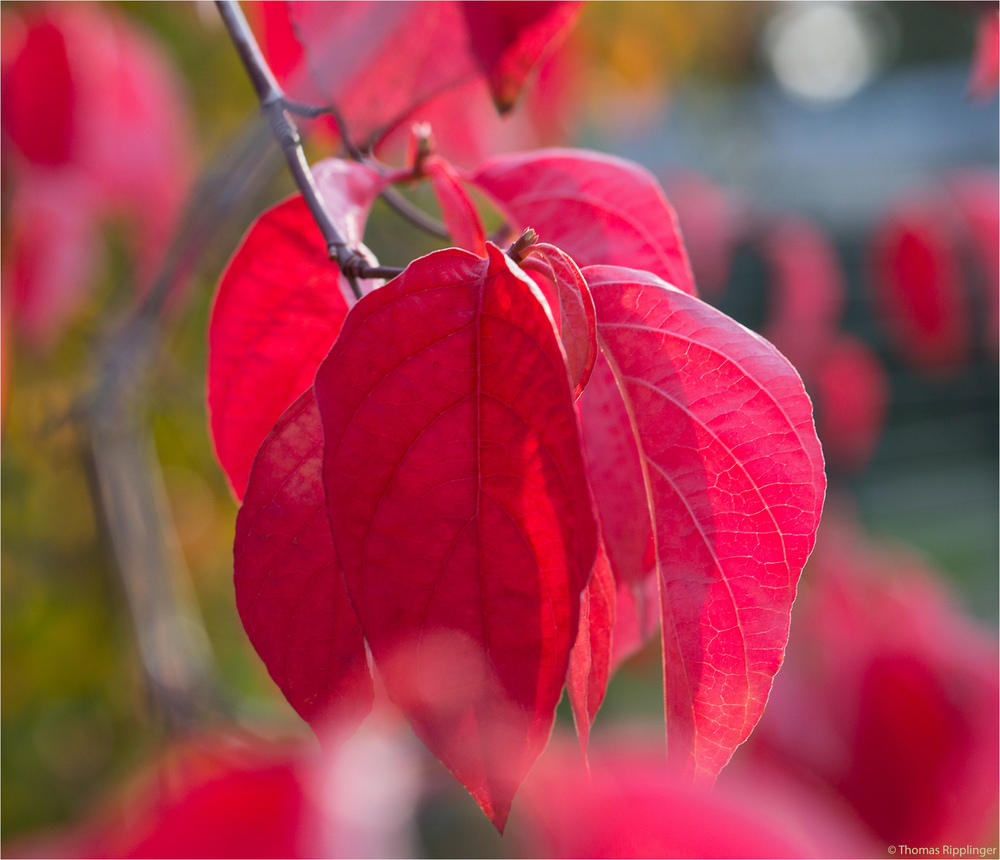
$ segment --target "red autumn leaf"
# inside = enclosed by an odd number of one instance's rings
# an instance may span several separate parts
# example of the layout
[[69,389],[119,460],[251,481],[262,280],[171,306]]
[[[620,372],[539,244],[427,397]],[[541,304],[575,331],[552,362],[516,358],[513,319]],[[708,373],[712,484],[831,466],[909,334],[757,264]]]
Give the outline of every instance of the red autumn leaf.
[[[65,164],[73,152],[76,96],[64,34],[59,26],[46,18],[39,18],[27,27],[15,12],[5,9],[3,19],[4,65],[2,79],[2,126],[4,132],[26,159],[37,164],[54,165]],[[7,54],[15,54],[8,63]]]
[[445,160],[439,156],[431,155],[423,160],[422,167],[425,173],[430,177],[435,194],[441,209],[442,218],[455,246],[472,252],[479,256],[486,256],[486,239],[483,225],[476,208],[455,169]]
[[592,750],[588,774],[574,751],[554,741],[525,784],[524,821],[528,856],[542,857],[593,858],[780,858],[869,856],[870,844],[854,842],[835,831],[841,820],[811,820],[805,828],[796,818],[797,810],[778,803],[779,798],[754,796],[721,791],[701,792],[678,780],[663,764],[653,745],[632,739]]
[[[82,301],[95,276],[100,222],[115,217],[128,219],[136,256],[140,291],[149,287],[162,261],[187,191],[191,172],[192,148],[184,103],[173,69],[151,40],[114,11],[98,5],[78,4],[28,12],[23,21],[14,13],[4,12],[3,59],[3,126],[5,138],[5,175],[9,141],[20,156],[9,161],[14,203],[12,215],[19,301],[27,316],[17,316],[16,324],[29,338],[45,341],[59,332]],[[50,208],[50,187],[66,188],[58,215]],[[58,219],[63,234],[53,227]]]
[[968,87],[969,95],[978,100],[987,101],[997,93],[1000,76],[1000,11],[992,9],[981,14],[977,31],[975,51]]
[[591,725],[604,699],[611,671],[612,630],[615,626],[615,607],[616,585],[603,548],[600,544],[588,587],[582,592],[580,618],[577,638],[570,655],[569,672],[566,685],[582,750],[586,756]]
[[[348,307],[349,289],[329,255],[321,233],[302,197],[297,195],[266,212],[252,226],[221,279],[209,326],[208,407],[215,451],[236,497],[241,498],[257,448],[285,409],[309,386],[318,366],[336,338]],[[331,159],[315,166],[314,175],[332,217],[349,244],[359,247],[367,211],[383,185],[377,174],[363,165]]]
[[949,219],[943,215],[941,202],[935,197],[911,199],[898,204],[888,215],[872,240],[872,283],[876,307],[897,350],[917,369],[935,373],[955,372],[966,362],[970,345],[970,324],[968,303],[964,290],[961,266]]
[[576,263],[566,254],[554,246],[543,243],[531,246],[527,251],[528,255],[520,265],[535,277],[554,312],[558,308],[557,328],[566,351],[571,382],[574,386],[574,393],[578,396],[588,383],[597,355],[595,311],[588,287]]
[[492,244],[486,260],[453,248],[414,261],[399,278],[361,300],[348,316],[340,337],[317,373],[315,388],[325,434],[324,477],[332,532],[353,603],[390,697],[403,709],[419,736],[469,790],[499,829],[505,824],[513,794],[548,739],[577,629],[580,599],[593,563],[596,537],[565,360],[548,312],[535,285]]
[[[579,2],[506,3],[488,2],[467,3],[446,0],[442,2],[384,3],[287,3],[287,15],[304,49],[309,79],[301,70],[285,80],[292,96],[314,102],[336,104],[356,139],[376,141],[432,96],[480,75],[487,79],[495,103],[500,110],[508,110],[524,85],[530,71],[574,21],[580,6]],[[280,38],[281,49],[284,67],[293,53]]]
[[849,335],[840,334],[821,361],[813,377],[818,402],[817,423],[827,461],[845,470],[860,470],[870,461],[883,428],[888,409],[890,394],[887,374],[878,356],[863,342]]
[[771,310],[767,323],[761,333],[777,347],[802,375],[811,378],[818,362],[836,336],[839,319],[842,315],[846,290],[843,273],[836,252],[826,234],[817,226],[798,216],[785,216],[769,230],[763,242],[763,253],[770,268],[769,291]]
[[324,727],[334,722],[355,729],[372,707],[374,694],[362,633],[345,587],[330,531],[322,480],[323,433],[312,389],[307,389],[283,414],[258,451],[236,523],[234,571],[237,606],[249,638],[289,703],[320,735]]
[[798,607],[789,658],[777,681],[766,714],[751,742],[752,752],[802,776],[809,786],[824,785],[844,798],[880,839],[891,845],[987,844],[996,834],[1000,752],[996,728],[1000,714],[997,635],[963,613],[939,576],[922,561],[899,548],[870,544],[853,521],[825,515]]
[[633,163],[609,155],[576,150],[551,149],[494,158],[480,165],[469,179],[489,195],[507,217],[516,234],[528,226],[536,230],[542,241],[558,246],[582,266],[601,264],[627,266],[652,272],[687,293],[696,294],[691,269],[672,208],[652,174]]
[[533,68],[559,38],[563,36],[574,22],[583,2],[473,2],[465,0],[461,4],[477,64],[486,78],[496,106],[502,114],[513,107]]
[[86,301],[89,275],[96,269],[101,258],[97,229],[93,187],[75,172],[33,170],[23,173],[12,197],[9,213],[8,257],[4,272],[4,288],[12,290],[11,309],[16,330],[35,344],[50,345],[72,320]]
[[[822,456],[813,425],[811,405],[793,368],[770,344],[712,308],[644,272],[604,266],[584,269],[597,309],[599,343],[613,376],[638,446],[648,494],[660,581],[668,756],[695,779],[711,782],[758,720],[783,655],[797,580],[813,544],[825,490]],[[599,512],[606,510],[595,486]]]

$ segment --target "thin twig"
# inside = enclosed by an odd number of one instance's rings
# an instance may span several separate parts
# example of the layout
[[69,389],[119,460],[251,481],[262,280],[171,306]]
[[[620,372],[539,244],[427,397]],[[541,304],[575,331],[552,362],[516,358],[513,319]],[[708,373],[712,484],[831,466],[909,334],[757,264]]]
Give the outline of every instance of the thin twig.
[[373,273],[376,269],[383,273],[390,267],[371,267],[361,254],[349,246],[334,222],[319,192],[302,147],[301,138],[288,106],[288,100],[264,57],[239,5],[235,0],[216,0],[216,5],[259,99],[262,111],[270,123],[272,131],[282,150],[295,180],[326,242],[330,258],[335,260],[359,300],[363,294],[357,282],[359,278],[380,277]]

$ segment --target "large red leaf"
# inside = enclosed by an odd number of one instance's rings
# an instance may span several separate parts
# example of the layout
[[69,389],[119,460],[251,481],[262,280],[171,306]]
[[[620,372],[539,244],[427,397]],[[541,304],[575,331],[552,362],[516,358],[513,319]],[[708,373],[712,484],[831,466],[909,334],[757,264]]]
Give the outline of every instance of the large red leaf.
[[402,708],[420,737],[470,791],[499,829],[504,826],[513,794],[548,739],[576,633],[580,602],[594,559],[596,535],[565,358],[538,288],[494,245],[486,260],[453,248],[413,261],[402,275],[358,303],[316,376],[315,389],[325,433],[324,476],[332,531],[349,592],[390,697]]
[[638,445],[655,536],[656,559],[660,577],[668,756],[697,780],[711,781],[757,722],[783,655],[797,580],[813,544],[825,490],[822,455],[813,425],[811,405],[795,370],[770,344],[714,309],[644,272],[604,266],[584,269],[597,309],[599,340]]
[[372,708],[374,693],[362,633],[347,593],[330,532],[322,479],[323,432],[312,389],[307,389],[283,414],[258,451],[236,523],[234,550],[234,571],[237,606],[249,638],[288,701],[319,733],[335,721],[341,728],[355,728]]
[[580,622],[576,641],[571,652],[566,686],[582,751],[586,755],[591,727],[604,698],[611,671],[612,643],[612,632],[615,626],[616,584],[603,548],[600,544],[588,587],[582,593]]
[[609,155],[577,150],[550,149],[493,158],[480,165],[469,178],[492,198],[509,219],[516,232],[529,227],[535,229],[543,241],[560,247],[581,266],[600,264],[628,266],[652,272],[687,293],[697,292],[674,212],[654,176],[638,165]]
[[[302,196],[295,196],[265,213],[254,223],[221,279],[209,326],[208,397],[211,430],[216,453],[237,498],[241,498],[257,448],[284,410],[309,386],[318,366],[336,338],[348,307],[349,289],[330,259],[322,236]],[[315,166],[314,171],[321,193],[344,238],[354,247],[359,247],[367,211],[383,185],[377,174],[363,165],[330,159]]]
[[[553,43],[572,26],[581,4],[577,2],[506,3],[494,2],[465,3],[446,0],[434,2],[287,3],[290,21],[303,46],[310,79],[301,71],[289,76],[286,86],[300,99],[336,103],[356,140],[377,139],[432,96],[479,75],[487,79],[496,106],[503,111],[512,105],[531,71]],[[282,47],[283,67],[295,52]]]

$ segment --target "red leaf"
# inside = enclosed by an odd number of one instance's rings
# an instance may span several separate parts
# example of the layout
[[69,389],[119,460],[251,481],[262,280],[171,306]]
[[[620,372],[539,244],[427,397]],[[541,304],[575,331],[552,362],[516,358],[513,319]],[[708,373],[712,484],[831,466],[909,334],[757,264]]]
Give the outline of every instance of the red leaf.
[[580,622],[576,641],[571,652],[566,686],[582,751],[586,756],[591,726],[605,696],[611,668],[612,631],[615,625],[615,582],[603,548],[599,545],[594,567],[588,586],[581,595]]
[[970,343],[970,324],[968,303],[964,291],[961,266],[954,240],[950,221],[943,217],[941,201],[935,197],[904,201],[894,208],[873,238],[872,284],[875,291],[876,306],[898,351],[916,368],[935,373],[956,372],[967,360]]
[[534,65],[541,59],[550,43],[573,25],[580,3],[571,2],[519,3],[486,2],[470,4],[446,0],[442,2],[384,3],[288,3],[290,20],[303,45],[313,80],[307,84],[298,77],[288,81],[292,94],[309,99],[336,103],[356,140],[376,140],[432,96],[479,75],[486,76],[499,109],[509,109]]
[[26,27],[14,11],[4,10],[3,30],[4,56],[16,52],[9,64],[4,64],[2,83],[2,125],[5,132],[26,159],[37,164],[59,165],[68,162],[73,150],[76,103],[77,99],[64,34],[58,25],[44,17],[37,18]]
[[613,267],[591,267],[584,270],[597,309],[599,343],[613,373],[638,443],[653,524],[660,582],[669,758],[697,779],[711,782],[758,720],[783,655],[797,579],[813,544],[825,490],[822,456],[813,425],[811,406],[795,370],[771,345],[716,310],[645,273]]
[[687,293],[697,293],[674,213],[655,178],[641,166],[612,156],[576,150],[551,149],[494,158],[479,166],[469,179],[484,190],[506,215],[517,233],[531,226],[543,241],[558,246],[582,266],[601,264],[630,266],[654,273]]
[[981,101],[987,101],[996,94],[1000,80],[1000,11],[992,9],[981,14],[977,31],[975,51],[968,87],[969,95]]
[[318,732],[333,722],[350,730],[357,727],[373,706],[374,689],[360,626],[347,594],[330,531],[322,480],[323,432],[312,389],[307,389],[284,413],[261,446],[254,462],[244,500],[237,517],[234,550],[234,575],[238,610],[251,642],[290,704]]
[[552,309],[559,308],[558,330],[567,355],[570,379],[575,388],[574,393],[577,397],[589,381],[597,355],[595,311],[588,287],[576,263],[566,254],[554,246],[542,243],[531,246],[527,251],[528,256],[521,262],[521,267],[535,276]]
[[461,3],[475,58],[489,85],[495,104],[502,114],[514,106],[534,66],[572,26],[583,2],[536,2],[467,2]]
[[824,357],[814,375],[818,404],[817,424],[827,460],[845,470],[860,470],[870,461],[884,425],[890,398],[889,381],[885,370],[877,355],[863,342],[849,335],[841,334]]
[[33,170],[22,175],[11,200],[5,279],[9,276],[13,294],[14,323],[19,333],[37,345],[50,345],[79,312],[85,302],[92,277],[101,257],[95,215],[94,188],[76,171]]
[[836,336],[839,319],[842,315],[846,290],[843,273],[835,250],[826,234],[816,225],[801,217],[790,216],[782,219],[770,229],[763,242],[763,252],[770,267],[770,293],[772,309],[762,334],[776,346],[806,378],[811,378],[816,366]]
[[477,210],[455,169],[443,158],[431,155],[423,160],[423,169],[430,177],[441,210],[442,218],[455,246],[472,252],[479,256],[486,256],[485,232]]
[[[259,444],[285,409],[309,386],[318,366],[336,338],[347,309],[348,288],[328,254],[324,240],[301,196],[296,196],[267,211],[252,226],[221,279],[209,326],[208,403],[215,452],[227,475],[235,496],[240,500]],[[314,175],[334,219],[348,243],[358,248],[367,211],[383,185],[376,173],[362,165],[330,159],[315,166]]]
[[632,740],[592,752],[588,774],[571,750],[554,742],[525,784],[526,855],[538,857],[597,858],[780,858],[869,856],[870,845],[853,843],[849,838],[827,839],[822,824],[828,832],[842,822],[834,817],[831,827],[825,820],[811,821],[808,830],[796,821],[795,811],[772,796],[738,796],[720,791],[700,792],[678,780],[658,759],[654,746]]
[[486,260],[452,248],[417,260],[387,286],[362,299],[348,317],[343,332],[317,373],[315,388],[325,433],[324,476],[332,531],[353,603],[390,697],[402,708],[420,737],[468,789],[501,830],[517,787],[548,739],[577,629],[580,596],[592,567],[596,537],[565,360],[537,287],[492,244]]
[[759,756],[762,751],[804,777],[810,787],[825,784],[842,795],[884,843],[919,845],[977,845],[995,838],[1000,770],[997,728],[1000,699],[996,634],[961,612],[942,580],[920,560],[897,547],[870,545],[853,522],[825,516],[796,615],[793,647],[776,683],[766,714],[751,743]]
[[716,185],[705,177],[692,170],[665,177],[665,183],[669,198],[675,210],[700,294],[708,298],[721,298],[727,285],[737,242],[746,230],[749,212],[746,203],[731,192]]

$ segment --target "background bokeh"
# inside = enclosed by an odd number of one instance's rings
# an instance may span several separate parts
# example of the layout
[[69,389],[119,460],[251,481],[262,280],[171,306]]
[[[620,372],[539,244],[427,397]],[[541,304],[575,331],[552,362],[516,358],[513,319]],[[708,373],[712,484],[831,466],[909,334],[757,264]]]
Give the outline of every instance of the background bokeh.
[[[596,3],[588,4],[566,45],[538,82],[546,98],[522,144],[561,142],[611,152],[639,161],[658,175],[677,202],[682,230],[707,239],[694,263],[719,281],[706,296],[749,327],[765,328],[775,307],[773,273],[753,224],[770,224],[787,215],[808,218],[832,244],[847,294],[838,326],[871,348],[888,380],[887,414],[872,453],[849,465],[830,464],[831,504],[856,516],[870,538],[904,545],[955,589],[959,605],[995,636],[998,612],[998,351],[979,270],[967,261],[971,327],[963,360],[929,370],[911,361],[876,308],[872,269],[873,241],[890,208],[915,192],[935,194],[959,171],[975,170],[996,185],[999,126],[996,93],[974,100],[966,93],[981,6],[943,3]],[[94,383],[100,352],[129,310],[133,277],[127,217],[103,223],[104,254],[80,311],[59,337],[41,347],[5,323],[2,482],[2,756],[0,838],[6,841],[73,820],[88,811],[177,731],[147,693],[129,607],[93,494],[92,465],[78,407]],[[193,722],[202,727],[234,721],[262,737],[308,737],[308,731],[281,697],[243,634],[233,598],[231,549],[236,509],[208,441],[204,403],[205,331],[214,284],[244,229],[261,209],[294,190],[272,149],[261,154],[267,167],[218,229],[177,299],[142,400],[141,421],[151,428],[168,514],[173,518],[197,635],[203,630],[212,703]],[[115,12],[150,35],[177,68],[195,140],[195,167],[232,163],[232,140],[252,135],[256,101],[211,3],[114,3]],[[656,648],[634,657],[613,682],[595,731],[663,713]],[[424,809],[422,847],[431,854],[460,856],[503,850],[485,821],[441,801]],[[437,246],[378,202],[365,240],[385,264],[400,265]],[[726,217],[696,219],[713,200],[722,212],[737,211],[750,226],[717,245]],[[29,3],[3,4],[5,58],[14,17],[33,14]],[[308,142],[312,159],[332,154],[329,141],[320,132]],[[17,179],[4,142],[4,196]],[[417,190],[416,202],[433,209],[431,197]]]

